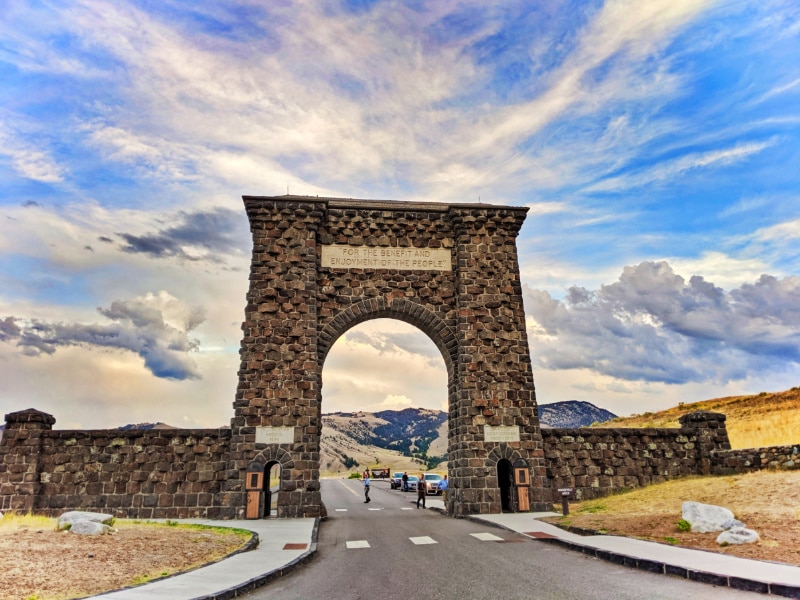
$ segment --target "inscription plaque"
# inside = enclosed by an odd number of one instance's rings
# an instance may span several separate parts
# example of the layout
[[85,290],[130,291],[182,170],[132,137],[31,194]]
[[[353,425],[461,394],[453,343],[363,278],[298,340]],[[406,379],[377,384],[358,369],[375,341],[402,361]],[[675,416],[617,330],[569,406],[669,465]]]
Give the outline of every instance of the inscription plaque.
[[442,248],[405,248],[362,246],[338,245],[322,245],[321,267],[325,267],[342,269],[359,268],[448,271],[452,271],[451,250]]
[[520,438],[519,427],[513,426],[494,426],[484,425],[484,440],[487,442],[519,442]]
[[294,427],[266,427],[256,427],[256,444],[294,444]]

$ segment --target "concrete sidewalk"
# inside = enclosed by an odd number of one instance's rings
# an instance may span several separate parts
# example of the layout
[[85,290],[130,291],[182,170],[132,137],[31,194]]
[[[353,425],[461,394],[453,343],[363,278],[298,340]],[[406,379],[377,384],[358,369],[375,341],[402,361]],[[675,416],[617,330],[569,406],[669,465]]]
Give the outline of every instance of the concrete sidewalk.
[[[784,597],[800,599],[800,567],[784,564],[763,562],[622,537],[605,535],[583,536],[566,531],[539,519],[545,516],[559,516],[555,513],[507,513],[503,514],[471,516],[471,520],[510,530],[547,543],[554,543],[613,563],[663,574],[678,576],[714,585]],[[260,542],[256,549],[238,554],[214,564],[141,586],[100,595],[95,598],[115,600],[225,600],[255,589],[303,564],[316,552],[319,519],[267,519],[239,521],[213,521],[187,520],[182,522],[235,527],[252,530],[258,534]],[[444,512],[444,505],[440,499],[428,497],[428,508]]]
[[485,522],[547,542],[557,544],[611,562],[656,573],[678,576],[714,585],[790,598],[800,598],[800,567],[786,564],[764,562],[730,556],[702,550],[696,550],[623,537],[605,535],[583,536],[566,531],[538,519],[544,516],[560,516],[556,513],[509,513],[471,517],[474,521]]

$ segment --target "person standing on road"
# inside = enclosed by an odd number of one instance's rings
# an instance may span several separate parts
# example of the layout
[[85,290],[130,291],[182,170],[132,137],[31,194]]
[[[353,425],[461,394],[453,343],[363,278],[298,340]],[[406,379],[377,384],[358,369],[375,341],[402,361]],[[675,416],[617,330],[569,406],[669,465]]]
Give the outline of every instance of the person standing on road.
[[447,475],[444,475],[444,478],[440,481],[438,485],[438,489],[442,491],[442,500],[446,505],[446,492],[449,486],[447,478]]
[[369,475],[367,471],[365,471],[363,485],[364,483],[365,503],[369,503],[371,501],[369,496],[370,488],[370,480]]
[[407,472],[404,472],[402,476],[402,482],[403,492],[408,492],[408,476]]
[[425,509],[426,507],[426,486],[425,482],[424,473],[420,473],[420,476],[417,485],[417,509],[422,501],[422,508]]

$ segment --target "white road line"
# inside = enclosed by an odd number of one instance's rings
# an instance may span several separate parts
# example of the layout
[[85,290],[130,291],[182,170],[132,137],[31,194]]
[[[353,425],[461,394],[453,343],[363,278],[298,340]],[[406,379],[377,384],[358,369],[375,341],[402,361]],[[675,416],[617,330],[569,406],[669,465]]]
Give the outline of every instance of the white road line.
[[334,510],[336,511],[334,512],[346,512],[349,510],[345,508],[338,508]]
[[503,538],[494,535],[490,533],[472,533],[471,536],[476,538],[482,541],[503,541]]
[[345,483],[344,481],[340,480],[339,479],[339,483],[342,485],[349,491],[357,497],[361,495],[357,492],[350,486]]
[[372,511],[378,511],[385,510],[382,508],[370,508],[367,510]]
[[411,542],[417,545],[422,545],[435,544],[439,543],[427,536],[422,536],[420,537],[413,537],[409,538]]
[[411,507],[402,507],[401,510],[415,510]]
[[360,540],[356,541],[346,541],[346,547],[349,549],[370,548],[368,541],[364,540]]

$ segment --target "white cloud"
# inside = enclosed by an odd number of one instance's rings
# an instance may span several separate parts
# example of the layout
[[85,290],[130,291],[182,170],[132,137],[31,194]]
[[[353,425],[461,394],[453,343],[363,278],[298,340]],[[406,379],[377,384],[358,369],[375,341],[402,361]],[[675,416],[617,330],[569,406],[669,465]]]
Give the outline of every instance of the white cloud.
[[529,330],[534,364],[543,369],[585,369],[622,380],[680,384],[711,381],[722,383],[745,379],[749,374],[769,366],[778,371],[800,366],[800,279],[793,277],[780,279],[763,274],[755,283],[749,283],[727,292],[698,276],[685,280],[666,263],[644,262],[636,266],[625,268],[618,281],[593,291],[573,286],[563,300],[555,300],[546,291],[525,289],[526,310],[535,323]]

